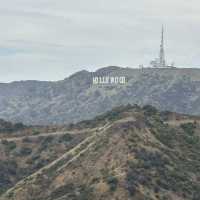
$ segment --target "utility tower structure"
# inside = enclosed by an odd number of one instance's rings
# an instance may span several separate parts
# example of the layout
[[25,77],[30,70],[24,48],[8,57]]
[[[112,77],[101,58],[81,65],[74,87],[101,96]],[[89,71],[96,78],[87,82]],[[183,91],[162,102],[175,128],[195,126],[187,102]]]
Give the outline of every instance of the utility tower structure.
[[160,49],[158,57],[151,61],[149,67],[158,68],[177,68],[174,66],[174,62],[173,61],[171,65],[168,65],[165,59],[165,55],[164,40],[164,27],[162,24],[161,34],[161,38]]
[[165,58],[164,42],[164,28],[162,24],[161,38],[160,50],[159,57],[159,67],[162,67],[160,68],[165,67],[166,67]]

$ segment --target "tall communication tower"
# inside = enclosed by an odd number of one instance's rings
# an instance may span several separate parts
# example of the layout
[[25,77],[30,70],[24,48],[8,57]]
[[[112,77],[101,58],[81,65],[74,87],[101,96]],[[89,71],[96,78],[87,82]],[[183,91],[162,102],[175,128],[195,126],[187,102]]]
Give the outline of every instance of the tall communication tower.
[[165,58],[164,43],[164,28],[162,25],[161,38],[160,50],[159,57],[159,64],[160,66],[158,67],[166,67]]
[[173,61],[171,65],[169,65],[167,64],[165,58],[164,40],[164,28],[162,24],[161,36],[161,40],[160,47],[159,56],[153,60],[151,61],[149,66],[155,68],[175,68]]

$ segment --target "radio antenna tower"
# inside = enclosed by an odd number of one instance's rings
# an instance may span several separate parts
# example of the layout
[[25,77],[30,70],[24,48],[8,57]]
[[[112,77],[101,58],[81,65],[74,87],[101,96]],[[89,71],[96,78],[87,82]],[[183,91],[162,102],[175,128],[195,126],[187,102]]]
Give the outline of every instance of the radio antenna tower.
[[166,67],[165,58],[164,43],[164,28],[162,24],[161,38],[160,50],[159,59],[159,63],[160,67]]

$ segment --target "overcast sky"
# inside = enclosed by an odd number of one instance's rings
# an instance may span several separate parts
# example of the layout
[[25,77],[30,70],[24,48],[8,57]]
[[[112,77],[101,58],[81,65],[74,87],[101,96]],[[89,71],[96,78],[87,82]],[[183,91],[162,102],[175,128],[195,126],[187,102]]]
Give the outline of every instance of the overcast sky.
[[25,0],[0,0],[0,82],[8,82],[16,80],[25,80],[29,79],[46,80],[59,80],[64,78],[77,71],[84,69],[92,71],[110,65],[136,67],[140,64],[146,65],[154,58],[158,55],[160,39],[161,25],[164,24],[165,28],[165,36],[166,56],[168,63],[175,62],[177,66],[194,67],[200,67],[200,5],[199,0],[167,0],[163,1],[159,0],[140,0],[136,1],[130,0]]

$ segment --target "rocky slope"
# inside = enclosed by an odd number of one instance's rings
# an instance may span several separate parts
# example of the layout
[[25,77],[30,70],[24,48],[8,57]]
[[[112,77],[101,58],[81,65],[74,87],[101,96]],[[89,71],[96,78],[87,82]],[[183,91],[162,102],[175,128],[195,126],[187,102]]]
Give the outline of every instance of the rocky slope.
[[200,133],[200,118],[168,112],[160,112],[150,106],[146,106],[143,108],[136,106],[126,106],[117,108],[91,121],[83,122],[77,126],[91,131],[87,137],[82,138],[80,142],[64,152],[53,161],[46,164],[46,165],[20,181],[1,196],[0,200],[106,200],[192,200],[196,200],[200,199]]
[[[116,106],[136,103],[140,105],[144,105],[148,104],[153,105],[160,109],[173,111],[190,114],[200,114],[200,69],[192,69],[136,69],[113,67],[107,67],[96,71],[95,73],[85,71],[81,71],[61,81],[55,82],[25,81],[9,83],[10,84],[0,84],[0,118],[16,122],[22,122],[26,124],[60,124],[74,122],[92,118]],[[126,76],[129,82],[124,86],[115,86],[99,87],[92,85],[92,76]]]

